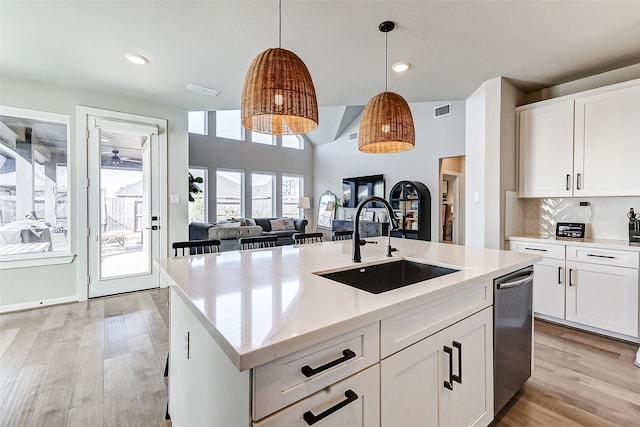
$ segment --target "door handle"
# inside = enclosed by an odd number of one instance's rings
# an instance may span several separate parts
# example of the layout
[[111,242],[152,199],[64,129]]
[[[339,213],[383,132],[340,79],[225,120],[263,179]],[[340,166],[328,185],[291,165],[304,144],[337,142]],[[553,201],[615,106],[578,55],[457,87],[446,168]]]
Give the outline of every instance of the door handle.
[[453,349],[447,346],[444,346],[443,351],[449,354],[449,381],[444,380],[444,387],[448,389],[449,390],[453,390],[453,373],[452,375],[453,367]]
[[499,282],[496,286],[498,290],[506,289],[520,286],[527,282],[528,281],[532,280],[534,276],[535,275],[532,271],[530,274],[523,278],[518,280],[500,283]]
[[570,174],[567,174],[566,177],[566,190],[570,190]]
[[561,273],[562,267],[558,267],[558,284],[562,284],[561,277]]
[[159,226],[154,225],[150,227],[145,227],[145,229],[150,230],[158,230],[159,228]]
[[572,279],[572,273],[573,269],[569,269],[569,280],[568,282],[569,286],[573,286]]
[[317,415],[314,415],[311,411],[307,411],[303,413],[303,419],[308,425],[312,425],[318,422],[337,411],[358,399],[358,396],[353,390],[349,389],[344,394],[346,399]]
[[579,172],[577,175],[576,186],[577,186],[577,190],[580,190],[581,188],[581,175]]
[[462,344],[458,342],[454,341],[453,342],[453,347],[457,348],[458,350],[458,375],[452,375],[452,380],[457,382],[462,385]]

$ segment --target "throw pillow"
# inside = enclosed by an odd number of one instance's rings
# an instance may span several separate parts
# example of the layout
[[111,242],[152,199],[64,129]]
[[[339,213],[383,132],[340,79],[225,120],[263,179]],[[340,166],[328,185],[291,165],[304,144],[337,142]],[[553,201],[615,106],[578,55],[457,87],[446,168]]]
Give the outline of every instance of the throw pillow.
[[285,222],[285,229],[288,230],[295,230],[295,224],[293,218],[283,218]]
[[216,224],[216,227],[225,228],[232,228],[239,227],[242,225],[238,222],[222,222]]
[[286,230],[285,225],[285,221],[282,219],[275,219],[269,221],[271,226],[272,231],[284,231]]
[[255,226],[257,225],[255,220],[251,218],[246,218],[246,225],[249,226]]

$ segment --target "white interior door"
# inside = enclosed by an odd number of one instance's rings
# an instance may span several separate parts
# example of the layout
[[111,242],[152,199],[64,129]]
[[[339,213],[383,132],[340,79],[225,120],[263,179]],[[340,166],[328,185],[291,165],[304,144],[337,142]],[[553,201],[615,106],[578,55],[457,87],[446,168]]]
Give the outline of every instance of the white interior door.
[[[89,116],[88,121],[88,174],[89,274],[89,297],[94,297],[159,287],[159,275],[152,262],[160,254],[159,233],[159,172],[158,126],[151,119],[147,122],[114,120],[107,118]],[[138,120],[139,116],[131,116]]]

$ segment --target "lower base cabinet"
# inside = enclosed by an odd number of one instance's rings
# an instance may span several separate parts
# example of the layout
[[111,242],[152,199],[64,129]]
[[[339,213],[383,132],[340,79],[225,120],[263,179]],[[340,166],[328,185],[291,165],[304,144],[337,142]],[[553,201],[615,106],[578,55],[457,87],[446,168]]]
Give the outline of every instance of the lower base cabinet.
[[381,427],[452,426],[487,426],[493,419],[493,348],[492,308],[489,307],[381,361]]
[[533,311],[537,313],[543,314],[559,318],[565,318],[565,261],[557,259],[543,258],[542,261],[534,265],[534,271],[535,275],[533,289]]
[[566,314],[566,320],[575,322],[631,336],[638,337],[638,269],[571,261],[567,261]]

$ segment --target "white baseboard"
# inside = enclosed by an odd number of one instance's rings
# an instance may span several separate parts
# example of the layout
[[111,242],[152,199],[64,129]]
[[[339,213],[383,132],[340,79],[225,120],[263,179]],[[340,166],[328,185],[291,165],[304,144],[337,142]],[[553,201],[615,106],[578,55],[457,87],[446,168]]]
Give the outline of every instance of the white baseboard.
[[640,338],[598,328],[570,321],[565,320],[542,314],[538,313],[534,313],[535,318],[559,324],[573,328],[578,329],[597,334],[617,339],[618,340],[630,342],[635,343],[640,343]]
[[55,305],[74,302],[78,302],[78,295],[70,296],[43,300],[31,301],[17,304],[0,306],[0,313],[5,313],[19,311],[36,308]]

